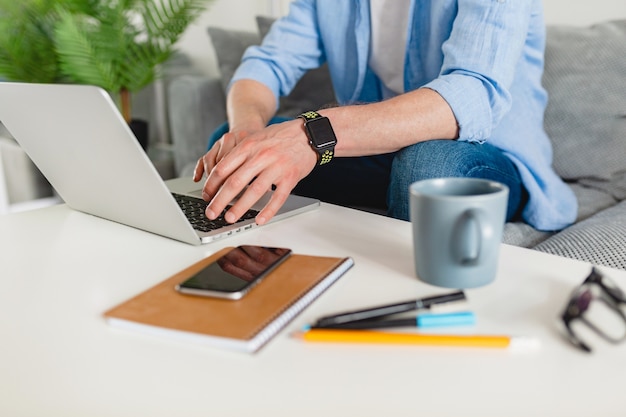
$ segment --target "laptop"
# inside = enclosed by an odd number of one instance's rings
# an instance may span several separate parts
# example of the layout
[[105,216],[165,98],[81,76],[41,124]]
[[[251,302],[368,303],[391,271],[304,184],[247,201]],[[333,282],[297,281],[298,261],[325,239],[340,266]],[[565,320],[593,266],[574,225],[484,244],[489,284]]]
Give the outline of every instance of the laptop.
[[[269,199],[269,192],[237,223],[229,224],[221,219],[210,223],[202,214],[207,203],[200,198],[203,182],[196,183],[190,178],[181,178],[165,183],[126,123],[108,93],[99,87],[83,85],[45,84],[0,82],[0,121],[9,131],[69,207],[82,212],[190,244],[208,243],[256,227],[254,217]],[[291,195],[271,223],[319,207],[319,200]],[[190,214],[185,211],[196,211]]]

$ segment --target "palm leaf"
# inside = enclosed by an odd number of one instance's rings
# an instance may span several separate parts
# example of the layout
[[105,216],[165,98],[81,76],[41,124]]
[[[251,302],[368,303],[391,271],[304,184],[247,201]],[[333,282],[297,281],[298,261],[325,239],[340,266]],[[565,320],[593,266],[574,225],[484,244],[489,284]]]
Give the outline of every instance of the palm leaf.
[[120,78],[126,89],[132,92],[138,91],[142,88],[151,83],[157,78],[157,66],[161,61],[159,57],[161,52],[155,49],[149,44],[134,44],[129,46],[127,53],[125,62],[120,63]]
[[61,61],[62,71],[78,81],[92,83],[114,91],[126,89],[134,93],[149,84],[158,76],[157,67],[171,56],[174,50],[174,45],[188,26],[204,9],[209,0],[120,0],[115,3],[100,1],[98,7],[92,7],[89,16],[76,13],[64,13],[63,18],[56,29],[56,44]]
[[206,1],[202,0],[157,0],[146,2],[143,16],[146,26],[146,31],[151,39],[160,40],[164,40],[168,46],[175,44],[191,22],[197,18],[202,13],[206,6]]
[[97,85],[110,91],[118,91],[121,87],[113,69],[113,62],[108,59],[103,59],[98,49],[100,45],[91,35],[87,23],[81,19],[76,19],[74,15],[66,11],[61,11],[61,18],[55,30],[56,38],[56,46],[58,50],[61,70],[77,82],[87,84]]
[[19,2],[8,0],[0,0],[0,34],[0,74],[13,81],[36,82],[54,82],[61,78],[53,45],[52,34],[54,23],[54,17],[49,14],[51,6],[46,2],[30,0]]
[[[151,83],[159,76],[159,66],[173,54],[175,44],[191,22],[199,16],[210,0],[65,0],[73,4],[74,9],[58,11],[61,18],[55,28],[55,44],[58,54],[62,73],[76,82],[98,85],[115,94],[128,91],[137,92]],[[123,114],[130,114],[129,109],[122,109]]]

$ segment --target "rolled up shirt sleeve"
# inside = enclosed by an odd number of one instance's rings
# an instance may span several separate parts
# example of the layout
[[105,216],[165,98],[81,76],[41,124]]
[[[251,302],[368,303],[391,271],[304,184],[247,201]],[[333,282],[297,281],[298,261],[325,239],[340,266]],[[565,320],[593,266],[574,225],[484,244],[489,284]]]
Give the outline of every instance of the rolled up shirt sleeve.
[[325,59],[315,18],[316,1],[294,1],[290,7],[289,15],[278,20],[272,27],[260,46],[251,46],[244,53],[241,63],[229,84],[229,88],[236,81],[242,79],[253,79],[266,85],[273,93],[278,101],[279,97],[288,95],[302,76],[309,70],[318,67],[324,63]]
[[510,91],[515,75],[516,67],[526,46],[532,0],[459,0],[457,13],[449,37],[442,45],[443,61],[439,76],[423,86],[436,91],[447,101],[455,115],[459,126],[459,140],[483,142],[491,137],[494,129],[510,109],[512,100]]

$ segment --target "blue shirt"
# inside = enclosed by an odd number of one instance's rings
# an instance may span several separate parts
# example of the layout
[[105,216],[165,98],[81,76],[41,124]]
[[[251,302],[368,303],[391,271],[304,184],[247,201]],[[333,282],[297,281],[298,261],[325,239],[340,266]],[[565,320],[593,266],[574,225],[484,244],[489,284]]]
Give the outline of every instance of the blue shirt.
[[[424,87],[437,91],[449,104],[459,125],[459,140],[482,142],[487,141],[502,150],[517,166],[529,195],[529,201],[523,212],[524,220],[539,230],[558,230],[574,222],[577,214],[577,204],[574,192],[553,172],[551,144],[543,128],[543,117],[548,95],[541,85],[545,39],[545,27],[541,0],[413,0],[411,4],[404,73],[405,92]],[[297,0],[292,2],[289,14],[275,23],[261,46],[248,48],[232,80],[254,79],[268,86],[277,97],[288,94],[306,71],[328,62],[337,101],[341,104],[371,102],[381,100],[378,80],[368,67],[370,32],[369,0]]]

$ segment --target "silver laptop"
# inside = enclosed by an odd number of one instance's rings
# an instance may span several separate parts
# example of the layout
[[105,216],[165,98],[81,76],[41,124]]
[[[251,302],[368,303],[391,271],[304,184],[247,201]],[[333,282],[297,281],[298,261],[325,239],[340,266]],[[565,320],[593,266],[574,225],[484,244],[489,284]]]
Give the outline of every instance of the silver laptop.
[[[218,221],[208,224],[200,220],[190,221],[178,201],[192,199],[201,205],[200,191],[203,183],[195,183],[188,177],[165,183],[129,128],[108,93],[98,87],[82,85],[36,84],[0,82],[0,120],[48,180],[68,206],[79,211],[191,244],[207,243],[255,227],[254,214],[264,206],[269,194],[259,201],[242,221],[232,224]],[[319,200],[291,195],[271,222],[319,207]]]

